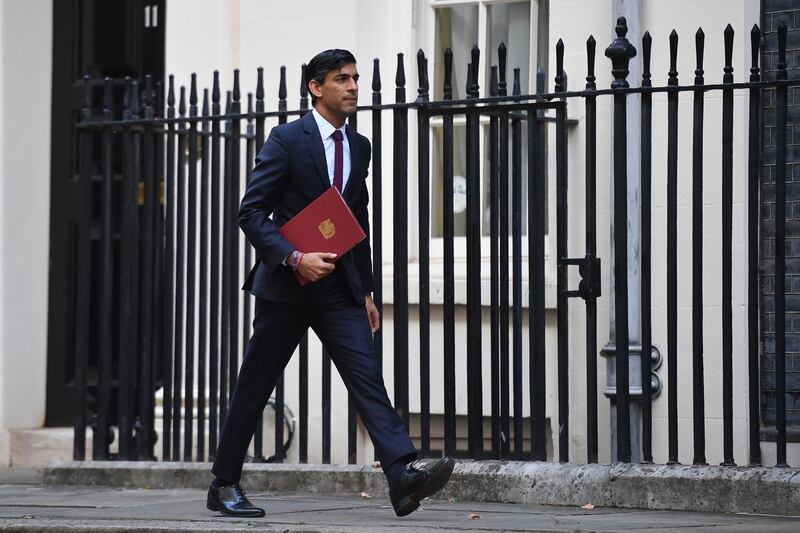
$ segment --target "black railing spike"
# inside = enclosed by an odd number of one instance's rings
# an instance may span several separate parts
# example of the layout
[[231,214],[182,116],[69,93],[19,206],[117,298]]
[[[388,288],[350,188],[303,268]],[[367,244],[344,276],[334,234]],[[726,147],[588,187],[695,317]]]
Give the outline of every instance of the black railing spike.
[[307,64],[303,63],[301,66],[301,75],[300,90],[300,94],[301,98],[307,98],[308,94],[308,90],[307,86],[306,77]]
[[698,29],[695,35],[696,51],[696,59],[697,67],[695,73],[697,78],[702,78],[703,72],[703,65],[704,47],[705,35],[702,28],[698,28]]
[[611,44],[605,49],[605,54],[612,62],[612,74],[615,78],[611,85],[611,89],[618,88],[626,88],[630,86],[627,80],[629,63],[631,58],[636,56],[637,52],[635,48],[626,37],[628,30],[627,23],[625,17],[619,17],[615,29],[617,36]]
[[417,61],[419,85],[418,92],[418,96],[417,100],[424,102],[428,101],[429,95],[429,85],[427,67],[427,60],[422,49],[420,48],[417,53]]
[[131,115],[134,117],[139,117],[140,115],[139,82],[135,80],[131,82],[130,101],[130,105]]
[[232,93],[230,90],[226,91],[225,110],[225,114],[227,115],[231,114],[232,110]]
[[498,66],[492,66],[491,69],[490,74],[489,93],[492,98],[498,96]]
[[563,74],[564,52],[564,44],[562,39],[559,39],[556,46],[556,65],[555,88],[555,92],[564,92],[564,78]]
[[668,83],[672,83],[672,80],[676,80],[677,84],[677,62],[678,40],[678,36],[677,32],[673,29],[669,36],[670,62],[670,69],[668,75],[670,79]]
[[92,105],[91,100],[91,80],[88,75],[84,75],[83,79],[84,83],[84,88],[82,102],[82,110],[90,110]]
[[[254,101],[253,103],[254,96],[252,92],[248,92],[247,95],[247,113],[251,115],[254,111]],[[247,118],[250,119],[250,117]]]
[[466,77],[465,90],[467,98],[472,98],[472,89],[473,67],[471,61],[467,66],[467,73]]
[[479,98],[479,79],[478,81],[479,74],[480,50],[478,46],[474,45],[471,50],[471,62],[473,66],[472,73],[472,93],[475,98]]
[[759,64],[759,57],[761,34],[759,26],[756,23],[751,30],[751,81],[757,81],[760,73]]
[[443,99],[452,99],[452,70],[453,56],[451,48],[447,47],[444,52],[444,69],[443,92]]
[[724,32],[725,63],[724,72],[726,81],[730,75],[729,81],[732,83],[733,79],[732,72],[733,74],[732,60],[733,50],[734,30],[730,23],[728,24]]
[[592,90],[596,89],[595,65],[596,43],[594,38],[591,34],[586,43],[587,55],[587,65],[586,90]]
[[543,67],[538,67],[536,75],[536,94],[540,95],[546,93],[546,77],[545,72]]
[[264,87],[263,73],[264,71],[263,67],[258,66],[257,69],[257,84],[255,96],[256,100],[263,101],[265,92]]
[[521,78],[520,74],[521,72],[519,67],[515,67],[513,70],[513,85],[512,96],[521,96],[521,82],[520,78]]
[[219,75],[219,71],[215,70],[213,73],[212,97],[212,102],[218,104],[220,101],[220,90]]
[[180,116],[184,116],[186,112],[186,90],[185,86],[180,86],[178,112]]
[[[123,101],[123,118],[130,118],[131,101],[132,85],[132,81],[130,77],[126,76],[124,80],[125,84],[124,86]],[[174,94],[173,96],[173,106],[174,104]]]
[[233,73],[234,75],[232,98],[234,103],[238,103],[241,98],[240,83],[240,73],[239,69],[234,69]]
[[112,80],[109,76],[104,79],[103,104],[103,112],[107,117],[111,116],[113,105],[113,87]]
[[396,73],[395,84],[397,88],[404,88],[406,82],[403,59],[405,54],[399,52],[397,55],[397,68]]
[[149,107],[153,105],[155,99],[153,92],[153,80],[152,75],[148,74],[145,77],[144,103],[145,107]]
[[642,38],[642,54],[643,64],[642,81],[644,85],[650,86],[651,74],[651,60],[652,38],[648,30],[646,31]]
[[787,28],[784,20],[781,20],[778,27],[778,63],[777,67],[779,71],[783,70],[785,74],[786,66],[787,37]]
[[203,91],[202,112],[203,117],[204,116],[209,116],[209,89],[204,87]]
[[506,96],[507,90],[506,76],[507,56],[507,49],[505,43],[501,42],[498,48],[498,63],[499,69],[498,96]]
[[286,68],[283,64],[280,68],[280,76],[279,83],[278,96],[279,100],[285,101],[287,97],[286,74]]
[[191,73],[190,90],[189,102],[190,106],[196,106],[198,101],[197,86],[197,79],[196,73]]
[[380,66],[380,62],[379,58],[374,58],[373,61],[372,87],[373,94],[380,93],[381,89]]

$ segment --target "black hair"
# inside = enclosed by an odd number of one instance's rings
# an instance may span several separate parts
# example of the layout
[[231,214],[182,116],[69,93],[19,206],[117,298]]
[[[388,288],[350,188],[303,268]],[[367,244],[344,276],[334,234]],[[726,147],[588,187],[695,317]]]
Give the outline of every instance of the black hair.
[[[339,49],[330,49],[319,53],[312,58],[306,66],[305,77],[305,82],[307,87],[312,80],[316,80],[319,85],[323,84],[326,76],[330,71],[338,69],[347,64],[355,64],[356,60],[352,53],[347,50]],[[309,91],[313,105],[317,98]]]

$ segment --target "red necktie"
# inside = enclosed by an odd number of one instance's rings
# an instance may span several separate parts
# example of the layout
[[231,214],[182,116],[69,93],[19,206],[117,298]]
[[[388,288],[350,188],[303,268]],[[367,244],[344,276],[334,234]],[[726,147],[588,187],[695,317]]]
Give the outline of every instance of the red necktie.
[[332,136],[335,146],[334,171],[334,177],[333,186],[337,188],[341,194],[343,187],[343,136],[341,131],[337,129],[333,132]]

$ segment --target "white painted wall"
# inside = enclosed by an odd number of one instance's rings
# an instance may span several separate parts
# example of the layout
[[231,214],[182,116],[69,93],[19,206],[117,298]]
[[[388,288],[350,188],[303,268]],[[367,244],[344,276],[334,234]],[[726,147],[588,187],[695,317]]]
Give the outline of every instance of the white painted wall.
[[48,0],[4,0],[0,5],[0,170],[0,290],[2,305],[0,309],[0,429],[35,428],[44,425],[45,405],[48,272],[49,249],[50,129],[52,33],[52,2]]

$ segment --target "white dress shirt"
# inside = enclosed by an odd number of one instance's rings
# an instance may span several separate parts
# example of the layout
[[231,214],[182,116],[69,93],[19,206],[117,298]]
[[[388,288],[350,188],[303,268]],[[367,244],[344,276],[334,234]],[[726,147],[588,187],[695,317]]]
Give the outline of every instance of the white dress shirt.
[[[333,185],[334,177],[335,151],[335,144],[332,135],[336,128],[327,121],[316,109],[312,109],[312,114],[317,124],[322,140],[326,158],[329,177],[331,185]],[[351,170],[351,163],[349,143],[344,126],[338,129],[342,132],[343,138],[343,156],[342,191],[344,191],[348,181]]]

